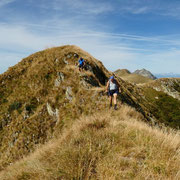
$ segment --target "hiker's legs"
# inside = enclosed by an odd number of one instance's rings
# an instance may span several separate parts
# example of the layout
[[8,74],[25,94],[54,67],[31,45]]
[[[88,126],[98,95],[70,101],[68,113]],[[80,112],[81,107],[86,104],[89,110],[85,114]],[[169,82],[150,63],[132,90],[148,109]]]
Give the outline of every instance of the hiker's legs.
[[81,73],[81,66],[79,64],[79,70]]
[[110,108],[112,105],[112,96],[110,94],[109,98],[110,102]]
[[115,93],[113,94],[114,100],[114,109],[117,110],[117,93]]
[[117,103],[117,93],[115,93],[113,94],[114,100],[114,105],[118,104]]

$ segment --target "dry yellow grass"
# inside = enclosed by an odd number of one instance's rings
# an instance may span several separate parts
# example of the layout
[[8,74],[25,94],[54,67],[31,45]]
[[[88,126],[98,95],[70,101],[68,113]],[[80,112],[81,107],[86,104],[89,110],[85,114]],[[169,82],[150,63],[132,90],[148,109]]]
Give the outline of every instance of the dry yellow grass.
[[127,74],[129,75],[122,76],[120,77],[124,80],[132,83],[139,84],[151,82],[154,80],[141,76],[142,75],[132,74]]
[[74,123],[71,128],[65,129],[63,133],[57,138],[36,150],[34,153],[20,161],[13,164],[0,173],[0,180],[23,180],[30,179],[35,180],[80,179],[149,179],[176,180],[180,179],[180,132],[169,129],[160,129],[157,127],[151,127],[141,121],[142,116],[133,109],[124,105],[117,111],[101,112],[88,117],[83,117]]

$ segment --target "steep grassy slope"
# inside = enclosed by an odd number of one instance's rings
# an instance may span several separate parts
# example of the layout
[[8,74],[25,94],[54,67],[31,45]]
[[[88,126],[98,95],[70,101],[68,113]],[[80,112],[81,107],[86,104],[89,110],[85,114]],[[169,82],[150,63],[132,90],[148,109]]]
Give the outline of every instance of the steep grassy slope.
[[180,101],[177,99],[172,97],[161,91],[160,92],[153,89],[154,88],[149,88],[145,87],[147,88],[143,88],[144,94],[145,97],[148,102],[151,102],[151,105],[149,106],[149,110],[158,120],[160,122],[168,126],[179,129],[180,127]]
[[[27,154],[34,150],[34,149],[37,144],[44,143],[60,132],[63,127],[70,126],[72,122],[82,114],[89,114],[100,109],[104,109],[105,104],[101,103],[104,97],[101,95],[101,90],[93,90],[92,87],[100,87],[105,84],[107,70],[103,66],[101,63],[93,58],[87,53],[74,46],[66,46],[58,48],[54,48],[34,54],[23,60],[18,64],[10,69],[5,73],[0,76],[1,107],[0,112],[0,163],[1,168],[13,161],[22,157],[22,155]],[[75,65],[80,55],[87,60],[87,71],[84,73],[79,73],[78,69]]]
[[83,117],[73,123],[72,127],[64,130],[61,136],[45,145],[41,147],[28,157],[12,165],[0,173],[0,179],[3,180],[38,180],[45,179],[49,180],[66,179],[136,179],[145,179],[149,180],[154,179],[180,179],[180,132],[166,129],[161,130],[155,127],[153,128],[142,122],[142,115],[138,113],[133,109],[123,105],[119,111],[106,112],[98,113],[88,117]]

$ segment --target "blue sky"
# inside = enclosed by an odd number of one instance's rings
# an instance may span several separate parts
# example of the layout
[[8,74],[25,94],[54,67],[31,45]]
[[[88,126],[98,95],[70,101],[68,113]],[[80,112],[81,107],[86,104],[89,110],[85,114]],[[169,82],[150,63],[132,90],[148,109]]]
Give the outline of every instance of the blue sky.
[[37,51],[45,49],[49,47],[59,46],[69,44],[74,44],[89,52],[96,58],[102,61],[108,70],[113,70],[125,68],[134,71],[137,69],[145,68],[149,70],[153,73],[180,73],[180,0],[88,0],[0,0],[0,73],[6,71],[8,67],[14,65],[23,58]]

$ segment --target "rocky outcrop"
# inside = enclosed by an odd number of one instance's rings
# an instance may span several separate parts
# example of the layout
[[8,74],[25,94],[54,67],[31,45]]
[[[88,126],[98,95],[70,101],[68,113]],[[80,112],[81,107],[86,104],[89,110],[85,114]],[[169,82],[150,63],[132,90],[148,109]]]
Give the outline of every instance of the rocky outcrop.
[[163,79],[159,79],[154,82],[155,83],[151,83],[147,86],[151,87],[157,91],[162,91],[170,96],[172,96],[172,97],[177,99],[180,100],[180,78],[161,78]]
[[84,86],[83,87],[87,88],[88,89],[92,87],[100,87],[98,81],[92,76],[88,76],[85,74],[81,75],[80,74],[81,79],[80,84]]
[[60,72],[58,72],[57,75],[58,76],[56,80],[55,81],[55,86],[58,87],[59,87],[62,81],[64,81],[64,74]]
[[145,77],[147,77],[154,80],[155,79],[157,79],[151,72],[145,69],[140,69],[142,70],[137,70],[134,72],[133,73],[133,74],[137,74],[141,75]]
[[72,88],[71,87],[67,87],[66,92],[66,98],[70,101],[72,101],[73,97],[72,92]]
[[55,119],[56,123],[56,125],[59,121],[59,110],[56,108],[54,111],[53,108],[49,105],[51,104],[47,103],[47,110],[49,115]]

